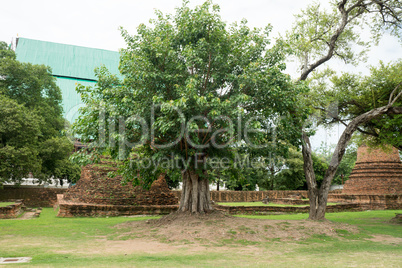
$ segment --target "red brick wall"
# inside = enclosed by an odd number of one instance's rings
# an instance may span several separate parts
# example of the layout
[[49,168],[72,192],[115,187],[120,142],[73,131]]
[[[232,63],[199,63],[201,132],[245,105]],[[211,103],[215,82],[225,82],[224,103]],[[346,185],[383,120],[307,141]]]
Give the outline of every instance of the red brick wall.
[[34,188],[12,187],[4,186],[4,188],[0,190],[0,201],[3,201],[13,199],[24,199],[24,204],[28,207],[52,207],[56,203],[57,199],[57,194],[62,194],[67,190],[62,188],[56,189],[58,188]]
[[79,216],[86,217],[91,217],[118,216],[141,215],[163,215],[168,214],[174,212],[178,210],[178,205],[140,205],[136,206],[132,205],[128,206],[120,205],[92,204],[82,204],[70,202],[63,199],[63,195],[58,195],[58,204],[59,208],[58,217],[75,217]]
[[[91,216],[111,216],[134,215],[159,215],[168,214],[177,211],[178,205],[165,206],[161,205],[149,206],[122,206],[77,204],[62,200],[62,195],[59,195],[59,205],[60,209],[58,215],[60,217]],[[354,211],[376,210],[393,209],[402,209],[402,195],[356,195],[330,194],[328,202],[339,202],[344,204],[331,205],[327,206],[327,212]],[[308,213],[309,209],[308,205],[301,207],[288,207],[266,206],[226,206],[216,205],[215,208],[230,214],[265,214],[281,212],[284,213]]]
[[[307,191],[211,191],[211,199],[216,202],[259,202],[268,196],[270,200],[275,199],[284,198],[288,198],[293,195],[299,195],[303,198],[308,198],[308,194]],[[179,201],[181,196],[181,191],[172,191],[178,197]]]

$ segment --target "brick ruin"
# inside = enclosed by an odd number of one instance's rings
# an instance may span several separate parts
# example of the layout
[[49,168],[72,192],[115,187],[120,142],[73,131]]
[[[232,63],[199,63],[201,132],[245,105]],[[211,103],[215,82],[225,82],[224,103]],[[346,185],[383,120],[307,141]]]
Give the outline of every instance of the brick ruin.
[[96,204],[115,205],[176,205],[178,201],[174,194],[169,189],[165,180],[164,175],[160,175],[158,179],[154,181],[149,190],[145,190],[140,186],[135,187],[129,183],[122,185],[122,176],[116,176],[111,178],[108,174],[117,170],[116,167],[105,165],[97,165],[95,164],[86,166],[82,170],[80,179],[75,186],[68,189],[64,194],[64,200],[80,203]]
[[80,216],[113,215],[113,216],[130,214],[130,207],[147,207],[152,211],[149,207],[153,206],[158,207],[174,206],[178,204],[178,199],[168,187],[163,173],[152,184],[149,190],[144,189],[140,186],[135,187],[129,183],[122,185],[122,176],[109,176],[109,172],[115,172],[118,168],[103,160],[101,164],[88,165],[82,169],[81,177],[77,184],[70,188],[62,195],[58,195],[58,204],[60,208],[59,216]]
[[363,145],[358,148],[357,155],[357,160],[349,179],[344,185],[342,192],[342,194],[355,195],[402,195],[402,164],[400,159],[398,149],[392,148],[390,152],[386,152],[381,149],[373,149]]
[[0,207],[0,219],[6,219],[17,218],[23,211],[23,200],[9,200],[7,201],[11,201],[16,203],[3,207]]

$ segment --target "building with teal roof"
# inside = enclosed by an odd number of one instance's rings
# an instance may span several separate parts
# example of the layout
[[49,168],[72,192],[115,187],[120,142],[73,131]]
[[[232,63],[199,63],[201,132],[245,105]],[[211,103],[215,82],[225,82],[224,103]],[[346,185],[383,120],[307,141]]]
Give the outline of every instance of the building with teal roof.
[[63,99],[62,103],[64,112],[64,117],[71,122],[78,118],[78,111],[79,107],[83,106],[80,96],[75,89],[78,84],[85,86],[95,86],[96,80],[94,69],[103,65],[113,74],[119,74],[118,66],[119,64],[119,53],[114,51],[56,43],[24,38],[18,38],[16,42],[16,50],[17,60],[24,62],[35,64],[43,64],[51,67],[53,76],[56,77],[56,82],[61,90]]

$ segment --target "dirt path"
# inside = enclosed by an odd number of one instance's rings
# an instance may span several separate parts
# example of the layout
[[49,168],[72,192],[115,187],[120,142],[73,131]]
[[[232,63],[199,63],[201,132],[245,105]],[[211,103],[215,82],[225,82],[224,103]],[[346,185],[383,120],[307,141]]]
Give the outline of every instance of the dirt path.
[[26,212],[20,217],[16,219],[23,220],[30,219],[34,218],[36,212]]

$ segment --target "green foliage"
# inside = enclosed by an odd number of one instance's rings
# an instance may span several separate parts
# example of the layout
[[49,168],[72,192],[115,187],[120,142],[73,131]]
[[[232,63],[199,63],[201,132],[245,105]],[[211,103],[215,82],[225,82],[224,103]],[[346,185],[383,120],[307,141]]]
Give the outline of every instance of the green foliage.
[[[324,8],[317,2],[312,3],[302,10],[300,14],[295,15],[295,21],[291,30],[286,33],[285,39],[293,55],[300,62],[302,71],[302,80],[307,79],[308,74],[324,63],[332,58],[341,60],[345,63],[353,64],[355,65],[366,59],[366,53],[371,45],[377,45],[381,37],[384,32],[390,33],[398,38],[402,41],[401,35],[402,31],[402,7],[399,0],[375,1],[368,1],[352,0],[338,1],[332,0],[330,11]],[[367,40],[362,39],[360,32],[370,30],[371,34]],[[303,73],[309,69],[309,73]]]
[[6,181],[14,181],[18,182],[30,172],[37,178],[42,180],[55,176],[59,178],[67,178],[71,180],[76,180],[80,173],[79,168],[67,160],[73,149],[71,142],[62,134],[64,128],[64,120],[62,116],[61,93],[55,82],[55,78],[51,76],[50,69],[42,65],[34,65],[17,61],[14,52],[7,47],[4,42],[0,42],[0,160],[0,183]]
[[[332,181],[332,185],[340,185],[348,180],[357,159],[357,148],[358,146],[356,142],[351,142],[346,150],[344,155],[339,165],[336,173]],[[322,145],[316,153],[316,154],[321,156],[325,161],[328,165],[330,163],[335,145],[331,146],[327,148]],[[342,178],[343,175],[343,180]]]
[[[295,15],[295,21],[291,30],[287,33],[285,38],[293,52],[295,57],[299,60],[303,68],[307,68],[307,65],[327,55],[328,51],[328,45],[333,34],[340,25],[342,18],[336,7],[336,3],[333,3],[330,11],[324,9],[319,3],[315,2],[304,9],[299,14]],[[336,45],[334,57],[342,60],[346,63],[356,63],[364,56],[369,44],[361,40],[358,30],[361,30],[362,22],[353,19],[348,25],[344,31],[340,36]],[[353,52],[351,44],[358,44],[364,48],[359,55]]]
[[0,58],[1,60],[9,58],[11,59],[15,59],[16,57],[15,53],[14,53],[6,43],[2,41],[0,41]]
[[80,178],[81,172],[79,166],[70,161],[68,157],[70,155],[74,148],[73,144],[65,137],[54,137],[47,140],[40,144],[39,155],[42,160],[42,173],[46,174],[46,178],[47,177],[55,176],[57,178],[68,179],[73,182],[75,182]]
[[[289,155],[284,164],[286,167],[277,175],[274,183],[275,185],[275,189],[282,190],[306,190],[307,186],[303,167],[304,161],[301,152],[294,148],[289,149]],[[313,166],[316,177],[317,183],[320,185],[323,179],[328,166],[324,158],[314,153],[312,154],[313,162]]]
[[[333,88],[327,92],[338,100],[339,116],[342,120],[346,121],[354,118],[372,109],[387,105],[392,91],[397,87],[396,95],[402,90],[400,86],[397,88],[398,84],[402,82],[402,59],[389,64],[380,63],[378,67],[371,67],[370,71],[370,75],[361,77],[361,76],[345,73],[340,76],[335,76],[332,78]],[[380,117],[374,119],[361,126],[364,139],[370,138],[367,142],[374,144],[388,144],[400,149],[402,148],[402,135],[401,137],[402,116],[400,112],[396,113],[391,112]],[[402,109],[402,100],[400,97],[393,106],[397,109]]]
[[100,157],[99,155],[94,153],[94,151],[84,149],[74,153],[69,158],[71,162],[81,167],[88,165],[88,164],[99,163],[100,159]]
[[169,172],[165,177],[166,182],[169,188],[170,189],[174,189],[179,187],[181,178],[181,174],[180,173],[176,171],[177,172]]
[[0,80],[0,90],[1,94],[15,100],[19,103],[32,110],[39,116],[41,121],[39,125],[41,132],[40,139],[44,140],[60,134],[64,127],[64,120],[62,116],[61,98],[61,92],[55,82],[55,78],[51,76],[50,68],[43,65],[33,65],[29,63],[22,63],[15,60],[15,57],[9,57],[1,60],[0,69],[0,75],[5,78]]
[[[294,86],[289,77],[281,72],[285,69],[284,58],[285,45],[280,42],[270,48],[269,34],[271,26],[261,29],[250,29],[245,20],[227,27],[219,15],[219,7],[207,1],[202,5],[190,10],[186,2],[172,15],[165,15],[158,11],[150,26],[142,24],[137,28],[137,34],[133,35],[122,29],[122,33],[128,48],[121,51],[120,70],[125,79],[121,81],[102,68],[97,71],[99,82],[95,88],[78,88],[86,105],[79,120],[73,129],[86,141],[93,140],[92,146],[100,151],[109,150],[113,156],[126,161],[121,172],[126,178],[141,178],[142,183],[149,184],[158,172],[171,172],[172,166],[166,162],[175,162],[176,173],[186,169],[196,170],[201,176],[202,170],[212,168],[196,165],[209,159],[227,157],[231,165],[236,152],[251,144],[258,146],[273,140],[273,132],[265,130],[279,128],[282,134],[279,138],[294,142],[299,135],[298,123],[291,119],[290,108],[302,116],[306,113],[298,103],[297,94],[307,90],[303,83]],[[140,161],[145,159],[151,162],[145,169]],[[244,132],[246,121],[249,134]]]
[[12,180],[18,181],[30,172],[39,173],[41,166],[41,162],[38,156],[38,136],[40,133],[39,126],[39,118],[28,109],[12,100],[2,95],[0,95],[0,174],[0,183]]
[[264,173],[261,169],[247,168],[243,168],[245,169],[240,169],[235,172],[224,172],[225,176],[222,181],[224,182],[225,186],[228,190],[241,191],[255,191],[256,189],[256,185],[258,184],[258,180],[260,176]]

